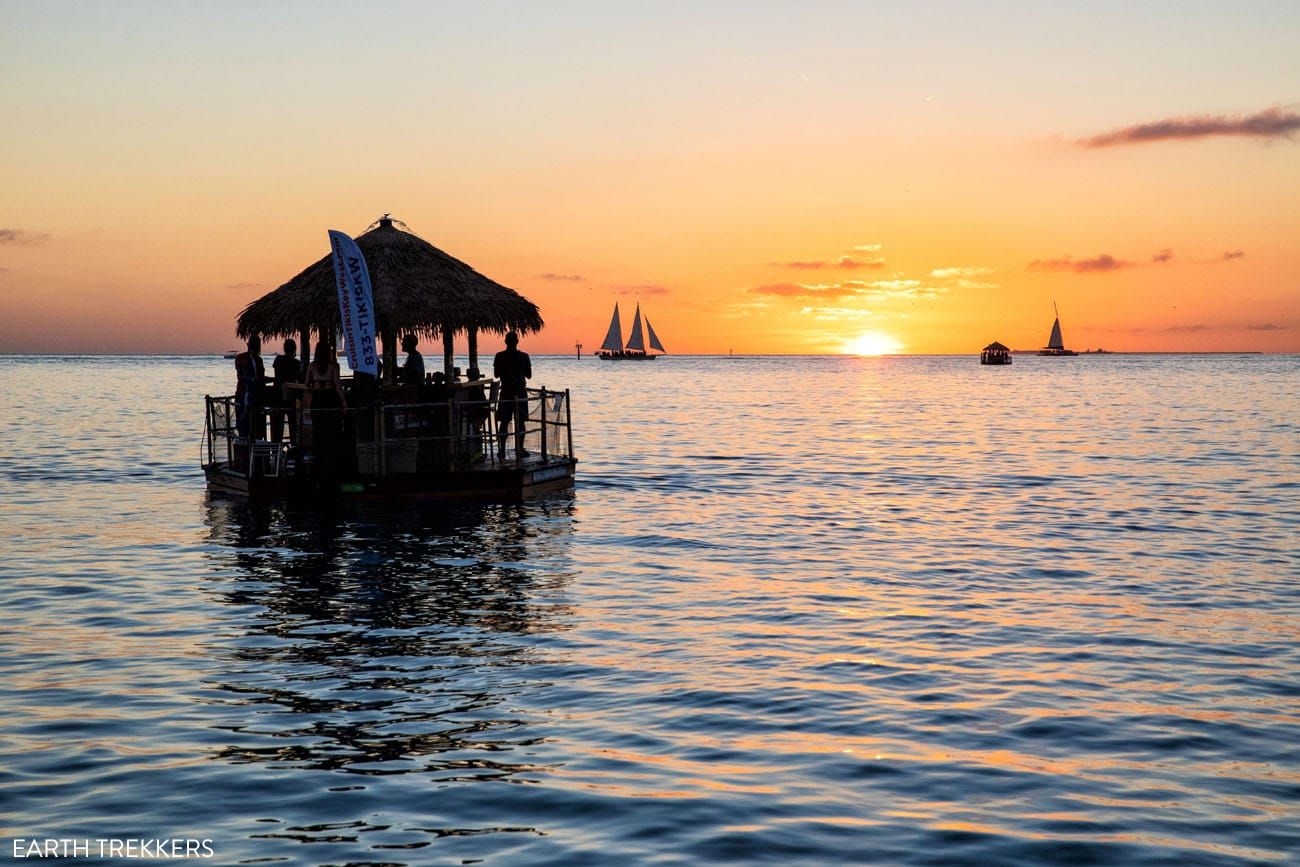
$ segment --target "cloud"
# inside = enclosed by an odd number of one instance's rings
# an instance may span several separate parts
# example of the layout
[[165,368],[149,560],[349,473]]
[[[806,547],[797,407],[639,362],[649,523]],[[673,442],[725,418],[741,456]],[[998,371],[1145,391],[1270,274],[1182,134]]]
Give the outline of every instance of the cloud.
[[[1102,273],[1136,267],[1142,267],[1144,263],[1119,259],[1104,253],[1090,258],[1078,259],[1068,256],[1053,259],[1035,260],[1029,263],[1026,270],[1033,272],[1051,271],[1056,272],[1072,271],[1078,273]],[[1212,259],[1193,258],[1189,260],[1200,264],[1209,264],[1232,261],[1241,258],[1246,254],[1241,250],[1231,250],[1223,253],[1220,257]],[[1149,265],[1163,265],[1175,260],[1173,248],[1163,248],[1150,257]],[[945,274],[956,269],[943,269]],[[935,276],[940,276],[940,271],[932,272]],[[962,288],[976,288],[971,286]]]
[[764,311],[771,306],[767,301],[757,300],[759,301],[746,301],[733,303],[718,316],[721,318],[749,318]]
[[246,282],[239,282],[226,284],[225,288],[233,290],[242,290],[260,288],[264,285],[260,282],[244,281]]
[[620,295],[663,295],[668,294],[672,291],[667,287],[656,284],[640,284],[636,285],[614,287],[614,291]]
[[858,259],[848,256],[842,256],[837,262],[835,267],[853,270],[866,268],[871,269],[883,268],[885,260],[879,257],[874,257],[870,259]]
[[32,233],[25,230],[17,229],[0,228],[0,244],[31,245],[41,244],[50,239],[50,235],[46,233]]
[[1092,258],[1076,260],[1068,256],[1056,259],[1046,260],[1035,260],[1029,263],[1027,270],[1032,272],[1041,271],[1073,271],[1077,273],[1101,273],[1113,271],[1134,266],[1132,262],[1117,259],[1109,254],[1101,254]]
[[813,270],[825,268],[828,263],[821,260],[803,261],[773,262],[769,264],[777,267],[781,267],[798,270]]
[[798,311],[803,315],[810,315],[818,321],[839,321],[845,319],[860,319],[870,317],[874,315],[871,311],[862,309],[841,307],[827,307],[807,306]]
[[872,289],[890,291],[898,291],[917,288],[922,285],[920,281],[911,279],[896,279],[888,280],[874,281],[867,285]]
[[934,299],[947,292],[947,288],[925,286],[920,281],[912,279],[893,279],[863,283],[855,280],[848,285],[862,287],[858,292],[859,297],[876,301]]
[[849,280],[838,283],[816,284],[782,283],[770,284],[751,288],[745,291],[750,293],[782,297],[831,301],[853,298],[874,301],[932,299],[948,292],[948,288],[926,286],[920,280],[900,278],[876,281]]
[[874,243],[872,244],[865,244],[857,245],[852,248],[854,252],[879,252],[882,248],[882,244],[878,243]]
[[583,280],[582,275],[572,274],[563,274],[547,272],[537,275],[538,279],[554,281],[579,281]]
[[1171,118],[1148,123],[1129,126],[1077,141],[1078,146],[1090,149],[1172,140],[1192,140],[1216,136],[1250,137],[1267,140],[1288,139],[1300,128],[1300,114],[1275,107],[1250,115],[1206,115]]
[[[1118,329],[1124,333],[1143,334],[1185,334],[1207,332],[1211,331],[1230,332],[1248,331],[1255,332],[1273,332],[1290,330],[1289,326],[1274,323],[1240,324],[1219,323],[1211,324],[1198,323],[1194,324],[1173,325],[1160,328],[1149,328],[1141,327],[1126,329]],[[1081,330],[1090,330],[1085,326],[1081,326]]]
[[993,269],[986,267],[950,267],[946,268],[935,269],[931,271],[931,277],[942,279],[956,277],[967,277],[984,275],[992,273]]
[[956,281],[957,288],[976,290],[989,289],[996,289],[1001,288],[1000,284],[995,283],[983,282],[968,280],[963,278]]
[[832,261],[822,260],[807,260],[769,263],[774,266],[797,270],[816,270],[833,268],[845,270],[874,269],[885,267],[885,260],[877,256],[870,259],[860,259],[849,256],[842,256],[837,260]]
[[789,283],[776,283],[751,288],[747,291],[755,294],[794,298],[836,299],[854,295],[858,291],[855,287],[836,284],[822,285],[809,285]]

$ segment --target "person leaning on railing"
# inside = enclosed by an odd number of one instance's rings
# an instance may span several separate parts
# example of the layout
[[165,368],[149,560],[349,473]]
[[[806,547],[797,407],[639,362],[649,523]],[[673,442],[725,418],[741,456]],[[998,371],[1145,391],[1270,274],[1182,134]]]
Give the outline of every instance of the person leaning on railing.
[[506,434],[513,418],[515,426],[515,452],[517,461],[527,456],[524,446],[525,429],[528,416],[527,399],[527,381],[532,375],[530,356],[518,349],[518,335],[512,331],[505,335],[506,349],[496,354],[494,361],[494,376],[502,381],[497,411],[498,455],[501,462],[505,462]]
[[402,347],[408,354],[401,371],[401,380],[404,385],[415,387],[422,386],[425,382],[425,369],[422,356],[418,349],[418,338],[413,334],[408,334],[402,338]]
[[296,443],[298,439],[297,424],[297,414],[294,409],[295,399],[287,386],[300,381],[302,375],[301,366],[296,354],[296,342],[292,339],[285,339],[283,346],[283,353],[273,360],[273,377],[271,403],[271,440],[280,443],[283,438],[284,426],[287,419],[290,441]]
[[333,347],[325,341],[321,341],[316,348],[313,360],[308,367],[305,379],[307,389],[303,405],[308,411],[307,420],[312,428],[312,448],[318,473],[328,477],[336,474],[338,463],[338,443],[342,428],[342,415],[347,406]]

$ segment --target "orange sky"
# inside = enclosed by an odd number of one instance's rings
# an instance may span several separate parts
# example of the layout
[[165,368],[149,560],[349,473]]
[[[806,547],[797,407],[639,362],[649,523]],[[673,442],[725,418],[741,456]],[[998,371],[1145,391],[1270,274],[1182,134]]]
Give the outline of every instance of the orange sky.
[[838,352],[860,345],[910,352],[975,352],[992,338],[1022,349],[1043,344],[1058,302],[1068,345],[1079,349],[1300,351],[1300,113],[1300,72],[1290,35],[1300,31],[1300,7],[1283,4],[1181,4],[1175,17],[1162,10],[992,2],[974,13],[959,5],[705,4],[697,8],[635,11],[579,2],[537,11],[508,5],[453,11],[393,1],[380,21],[363,6],[221,4],[66,6],[4,4],[0,57],[0,352],[219,351],[231,346],[237,310],[327,252],[327,228],[358,233],[387,210],[431,242],[538,302],[549,327],[524,345],[537,353],[599,344],[614,302],[642,303],[670,352]]

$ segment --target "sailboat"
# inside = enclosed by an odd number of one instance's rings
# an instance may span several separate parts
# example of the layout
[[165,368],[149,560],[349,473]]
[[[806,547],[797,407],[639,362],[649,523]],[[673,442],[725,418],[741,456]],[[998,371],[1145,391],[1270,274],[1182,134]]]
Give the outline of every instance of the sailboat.
[[1037,353],[1040,356],[1051,356],[1055,357],[1076,356],[1078,352],[1064,348],[1059,318],[1059,312],[1056,307],[1057,303],[1053,302],[1055,318],[1049,338],[1048,345]]
[[666,352],[647,316],[642,329],[642,315],[638,303],[634,320],[625,345],[622,339],[621,323],[619,307],[616,302],[609,329],[598,353],[598,357],[604,360],[653,360]]

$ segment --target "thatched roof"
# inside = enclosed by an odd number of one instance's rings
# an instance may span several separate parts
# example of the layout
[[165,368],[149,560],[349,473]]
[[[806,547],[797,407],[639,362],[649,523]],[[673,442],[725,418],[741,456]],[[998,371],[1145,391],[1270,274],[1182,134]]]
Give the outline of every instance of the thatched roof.
[[[413,332],[432,337],[449,327],[453,332],[476,330],[500,333],[512,330],[521,332],[538,331],[544,325],[537,306],[512,289],[499,284],[394,223],[387,215],[356,240],[366,260],[372,286],[378,334]],[[256,334],[261,337],[294,336],[307,329],[330,335],[339,327],[339,313],[332,255],[326,255],[283,285],[246,306],[237,319],[237,333],[241,338]]]
[[999,342],[995,341],[984,348],[984,351],[1010,351],[1009,348]]

